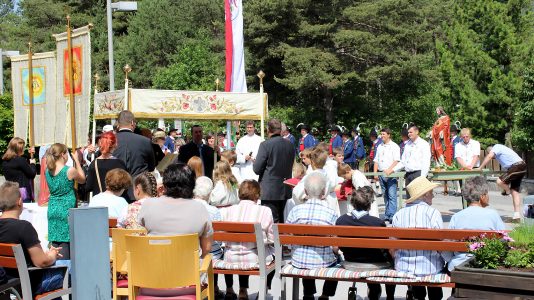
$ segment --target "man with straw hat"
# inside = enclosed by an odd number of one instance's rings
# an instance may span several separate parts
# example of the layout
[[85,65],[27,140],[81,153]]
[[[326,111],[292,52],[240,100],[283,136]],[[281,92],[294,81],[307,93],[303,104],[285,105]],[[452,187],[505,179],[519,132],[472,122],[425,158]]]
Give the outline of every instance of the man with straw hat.
[[[410,197],[406,202],[406,207],[398,211],[393,217],[392,226],[400,228],[422,228],[443,229],[443,224],[442,216],[439,211],[432,207],[433,191],[439,184],[430,182],[426,177],[416,177],[407,187]],[[440,252],[428,250],[415,250],[399,249],[395,251],[395,269],[398,271],[409,273],[419,277],[439,273],[444,269],[445,261]],[[433,287],[413,286],[412,291],[415,299],[425,299],[428,289],[428,295],[430,300],[443,298],[443,290],[439,287]]]

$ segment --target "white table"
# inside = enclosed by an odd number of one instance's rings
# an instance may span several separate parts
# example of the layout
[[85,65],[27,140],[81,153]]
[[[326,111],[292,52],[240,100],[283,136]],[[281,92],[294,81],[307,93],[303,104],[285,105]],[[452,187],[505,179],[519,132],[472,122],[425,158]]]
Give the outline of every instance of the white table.
[[23,205],[24,209],[19,219],[25,220],[30,222],[36,230],[43,249],[48,249],[48,228],[47,211],[47,207],[41,207],[36,203],[24,203]]

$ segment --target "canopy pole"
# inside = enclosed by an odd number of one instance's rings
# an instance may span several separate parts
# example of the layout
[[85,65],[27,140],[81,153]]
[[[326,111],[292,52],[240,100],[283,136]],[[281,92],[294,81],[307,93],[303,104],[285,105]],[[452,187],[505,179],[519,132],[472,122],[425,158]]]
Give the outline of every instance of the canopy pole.
[[260,84],[261,108],[261,115],[260,128],[261,138],[265,140],[265,130],[264,126],[265,118],[265,110],[264,93],[263,78],[265,77],[265,73],[261,70],[260,70],[257,75],[260,80]]
[[130,66],[127,64],[126,64],[123,69],[125,73],[125,81],[124,85],[125,95],[125,105],[124,103],[125,110],[131,110],[129,100],[129,82],[128,75],[131,71],[132,70]]

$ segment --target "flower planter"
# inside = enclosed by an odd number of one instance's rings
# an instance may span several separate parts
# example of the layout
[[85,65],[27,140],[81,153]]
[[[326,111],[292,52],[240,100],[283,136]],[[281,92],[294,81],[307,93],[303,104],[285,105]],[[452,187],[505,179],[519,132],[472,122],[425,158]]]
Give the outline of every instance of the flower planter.
[[451,281],[456,284],[454,297],[459,298],[486,299],[534,299],[534,272],[523,272],[474,268],[470,266],[471,259],[458,266],[451,273]]

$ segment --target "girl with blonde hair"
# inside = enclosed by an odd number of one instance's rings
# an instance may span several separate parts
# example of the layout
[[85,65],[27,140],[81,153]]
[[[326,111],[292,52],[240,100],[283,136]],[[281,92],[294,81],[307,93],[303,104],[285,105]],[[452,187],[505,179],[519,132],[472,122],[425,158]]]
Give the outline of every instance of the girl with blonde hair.
[[200,178],[198,177],[203,176],[203,163],[200,157],[196,156],[193,156],[188,160],[187,165],[192,169],[195,174],[195,178]]
[[50,191],[50,195],[48,205],[48,239],[54,247],[58,247],[61,249],[60,253],[64,259],[70,259],[70,239],[68,217],[70,208],[76,208],[76,199],[74,189],[74,180],[81,184],[85,183],[85,175],[80,163],[77,155],[72,155],[76,167],[65,166],[69,155],[67,147],[64,144],[56,143],[49,148],[45,156],[46,158],[47,169],[45,173],[47,183]]
[[224,161],[220,161],[215,164],[213,175],[213,182],[215,182],[215,186],[210,195],[209,202],[212,205],[219,207],[229,206],[235,204],[239,203],[237,192],[238,183],[232,172],[231,168],[228,162]]

